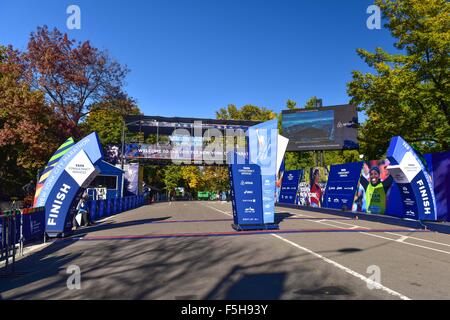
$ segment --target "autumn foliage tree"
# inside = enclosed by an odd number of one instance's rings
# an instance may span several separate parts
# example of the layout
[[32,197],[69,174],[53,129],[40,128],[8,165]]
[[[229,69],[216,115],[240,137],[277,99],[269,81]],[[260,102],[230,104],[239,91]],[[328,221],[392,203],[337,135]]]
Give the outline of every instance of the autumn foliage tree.
[[[96,118],[105,118],[113,126],[122,127],[116,123],[125,112],[138,112],[134,101],[125,94],[122,89],[128,69],[109,57],[108,53],[92,46],[89,41],[77,42],[56,29],[50,30],[44,25],[31,34],[26,51],[20,52],[10,47],[0,47],[0,197],[21,195],[21,187],[35,177],[38,170],[42,168],[59,145],[69,137],[79,138],[88,131],[95,131],[96,127],[84,124],[86,117],[91,111],[99,113]],[[107,141],[109,133],[105,128],[103,138]],[[113,139],[117,140],[117,135],[114,130]]]
[[63,34],[57,29],[50,30],[46,26],[38,27],[36,32],[32,33],[28,45],[28,51],[24,53],[21,58],[23,65],[26,83],[33,89],[43,92],[46,101],[53,109],[57,116],[61,118],[66,126],[65,131],[67,136],[73,135],[77,137],[80,133],[78,127],[80,122],[90,111],[93,106],[106,100],[114,100],[123,96],[122,88],[128,69],[109,57],[108,53],[92,46],[89,41],[81,42],[68,38],[67,34]]
[[19,61],[19,53],[11,48],[1,47],[0,52],[0,187],[0,194],[7,194],[14,195],[20,194],[22,184],[35,176],[37,169],[43,167],[52,151],[56,149],[60,140],[58,138],[58,119],[55,118],[51,108],[45,102],[44,94],[40,91],[32,90],[27,83],[22,80],[24,70]]

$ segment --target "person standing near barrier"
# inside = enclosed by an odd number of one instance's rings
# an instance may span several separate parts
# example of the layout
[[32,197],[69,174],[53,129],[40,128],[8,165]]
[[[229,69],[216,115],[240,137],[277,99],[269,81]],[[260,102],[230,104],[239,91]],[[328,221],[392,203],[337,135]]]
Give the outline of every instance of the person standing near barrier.
[[[87,201],[89,196],[85,193],[81,198],[78,204],[76,209],[77,211],[77,215],[81,215],[81,219],[79,224],[77,220],[76,221],[76,217],[74,217],[74,225],[75,227],[78,223],[78,226],[89,226],[90,224],[88,210],[88,206]],[[77,227],[74,228],[77,229]]]

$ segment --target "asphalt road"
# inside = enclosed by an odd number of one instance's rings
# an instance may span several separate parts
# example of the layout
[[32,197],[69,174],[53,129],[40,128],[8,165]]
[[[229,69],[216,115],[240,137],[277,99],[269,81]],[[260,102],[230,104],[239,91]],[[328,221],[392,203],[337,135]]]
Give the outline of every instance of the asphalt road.
[[[146,206],[105,219],[94,226],[80,230],[72,238],[58,241],[29,253],[16,263],[16,275],[0,278],[0,298],[5,299],[296,299],[450,299],[450,235],[425,232],[379,223],[348,219],[326,214],[285,208],[277,208],[277,218],[280,222],[280,230],[275,232],[235,232],[231,227],[231,204],[218,202],[171,202]],[[81,271],[80,289],[68,290],[67,283],[72,265]]]

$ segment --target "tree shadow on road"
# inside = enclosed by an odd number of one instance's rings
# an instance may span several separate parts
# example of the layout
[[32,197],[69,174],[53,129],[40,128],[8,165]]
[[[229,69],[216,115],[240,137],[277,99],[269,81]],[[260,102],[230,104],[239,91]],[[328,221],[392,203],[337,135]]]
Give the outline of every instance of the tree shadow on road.
[[123,222],[106,221],[97,223],[91,226],[84,227],[75,231],[72,235],[78,237],[86,235],[88,233],[100,231],[109,230],[120,228],[128,227],[147,224],[151,224],[155,222],[167,220],[171,218],[171,216],[167,216],[163,217],[146,219],[135,220]]

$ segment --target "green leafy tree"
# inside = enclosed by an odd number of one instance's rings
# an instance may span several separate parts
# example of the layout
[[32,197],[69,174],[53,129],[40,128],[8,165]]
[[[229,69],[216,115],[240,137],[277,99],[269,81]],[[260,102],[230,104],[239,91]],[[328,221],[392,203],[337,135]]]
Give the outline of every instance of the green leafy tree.
[[389,53],[379,47],[372,53],[362,49],[357,50],[358,55],[373,69],[374,73],[353,72],[353,79],[348,85],[348,93],[351,97],[351,103],[357,104],[368,116],[368,120],[361,126],[359,139],[361,150],[365,157],[375,159],[384,156],[391,137],[399,135],[411,143],[421,152],[427,152],[448,150],[450,143],[450,115],[449,111],[450,95],[449,53],[450,49],[450,4],[444,0],[376,0],[376,4],[380,7],[387,22],[385,26],[396,40],[394,46],[398,51],[394,53]]
[[229,184],[228,167],[214,167],[210,166],[204,168],[202,177],[204,182],[204,188],[209,191],[213,191],[218,192],[229,190]]
[[176,187],[180,187],[182,182],[182,174],[179,166],[175,165],[169,165],[164,168],[164,176],[163,180],[165,187],[165,188],[168,193],[172,193]]
[[264,107],[260,107],[252,105],[244,105],[238,110],[235,105],[231,104],[226,107],[228,108],[223,108],[219,109],[216,113],[216,119],[233,120],[242,120],[261,121],[265,121],[273,119],[277,116],[275,112],[271,110]]
[[165,173],[161,166],[155,165],[145,165],[144,168],[144,181],[147,185],[158,188],[158,189],[163,190],[164,190],[165,186],[164,181],[164,173]]
[[194,193],[198,191],[202,188],[203,184],[203,181],[201,172],[198,166],[184,166],[182,167],[181,168],[181,173],[184,184],[184,186],[189,192]]
[[308,100],[305,105],[304,108],[307,109],[313,109],[317,108],[317,107],[319,100],[316,96],[314,96],[309,99]]
[[124,98],[104,101],[98,103],[93,106],[85,121],[82,125],[83,132],[86,134],[95,131],[98,133],[102,145],[113,144],[117,144],[121,143],[122,136],[123,118],[124,116],[134,114],[140,114],[140,110],[136,105],[134,100],[125,96]]
[[292,110],[298,109],[297,108],[297,103],[295,101],[288,99],[286,105],[287,109]]

